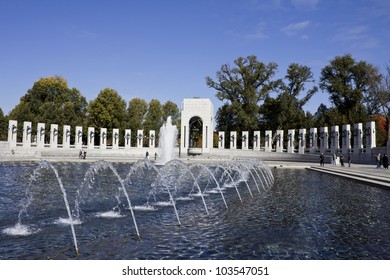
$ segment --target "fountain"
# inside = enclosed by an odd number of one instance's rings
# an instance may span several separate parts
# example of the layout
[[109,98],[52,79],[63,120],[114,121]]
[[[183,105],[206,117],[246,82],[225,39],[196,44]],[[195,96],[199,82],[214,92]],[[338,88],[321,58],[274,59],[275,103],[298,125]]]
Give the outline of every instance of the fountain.
[[388,219],[390,192],[385,190],[324,174],[294,169],[269,169],[264,162],[257,160],[241,160],[223,161],[211,164],[201,163],[184,163],[176,158],[161,166],[157,166],[147,159],[131,163],[83,162],[0,163],[0,196],[0,259],[235,259],[390,259],[388,234],[390,223]]
[[160,153],[159,158],[157,162],[157,164],[161,165],[165,164],[171,160],[175,158],[175,150],[174,148],[176,143],[177,135],[177,129],[176,125],[172,125],[172,120],[171,116],[169,116],[166,121],[166,122],[160,129],[160,136],[159,141]]

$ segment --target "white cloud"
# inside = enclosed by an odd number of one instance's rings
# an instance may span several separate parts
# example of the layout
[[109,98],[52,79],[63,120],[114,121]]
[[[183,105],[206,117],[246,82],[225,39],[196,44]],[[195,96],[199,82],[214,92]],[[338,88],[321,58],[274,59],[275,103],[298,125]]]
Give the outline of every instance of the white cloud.
[[369,27],[366,25],[358,25],[356,26],[351,26],[340,28],[332,39],[333,42],[339,42],[346,43],[353,47],[364,49],[372,48],[378,45],[378,41],[369,34]]
[[253,32],[245,35],[245,38],[252,39],[263,39],[268,38],[268,34],[267,36],[265,32],[267,25],[267,23],[263,21],[261,22],[259,22]]
[[316,8],[319,1],[320,0],[291,0],[291,3],[297,8],[303,8],[314,9]]
[[297,35],[302,31],[309,27],[310,25],[310,21],[303,21],[301,22],[293,23],[286,26],[287,27],[282,28],[282,32],[286,34],[288,36],[293,36]]

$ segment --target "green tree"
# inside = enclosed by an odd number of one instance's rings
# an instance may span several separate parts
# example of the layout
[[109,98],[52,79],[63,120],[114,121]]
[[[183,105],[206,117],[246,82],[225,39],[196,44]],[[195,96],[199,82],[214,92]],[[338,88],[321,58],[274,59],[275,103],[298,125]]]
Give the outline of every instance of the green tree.
[[381,75],[376,67],[363,61],[357,61],[349,54],[342,56],[338,56],[331,60],[329,65],[325,66],[321,71],[320,84],[320,89],[327,91],[330,95],[330,100],[340,114],[344,116],[346,123],[355,123],[367,120],[369,108],[364,102],[368,101],[370,96],[372,96],[381,80]]
[[[144,123],[144,135],[148,135],[150,130],[155,130],[156,132],[156,143],[158,143],[159,131],[162,125],[163,125],[162,110],[162,106],[159,100],[155,99],[152,99],[149,104],[148,106],[148,110],[145,116]],[[143,142],[146,144],[146,141]]]
[[[276,98],[267,97],[262,106],[262,110],[266,128],[276,130],[276,129],[297,128],[302,127],[302,125],[305,121],[305,112],[302,108],[319,89],[313,85],[310,89],[306,90],[307,83],[308,84],[314,83],[313,74],[309,67],[294,63],[290,64],[285,77],[286,82],[281,82],[278,89],[280,92]],[[302,94],[303,98],[299,99]]]
[[129,103],[127,111],[127,127],[131,129],[132,131],[132,143],[136,143],[137,131],[138,129],[142,129],[145,115],[147,112],[148,108],[148,104],[144,99],[138,98],[133,98],[133,99],[129,101]]
[[165,122],[170,115],[172,118],[172,122],[173,124],[178,126],[179,124],[180,117],[179,110],[178,106],[173,102],[171,101],[166,101],[162,106],[162,112],[163,122]]
[[7,140],[8,132],[8,126],[7,117],[3,115],[3,111],[0,107],[0,141],[5,141]]
[[[99,128],[108,128],[108,141],[111,141],[111,134],[113,128],[117,128],[124,131],[125,122],[126,118],[126,103],[120,95],[114,89],[106,88],[99,92],[99,94],[96,99],[89,102],[88,109],[88,125],[92,127]],[[97,141],[98,137],[95,137],[95,141]],[[97,135],[99,135],[99,131],[97,131]]]
[[[30,121],[35,124],[39,122],[45,123],[49,128],[51,124],[66,125],[76,126],[84,123],[86,116],[87,101],[76,88],[69,88],[66,80],[59,76],[42,78],[34,83],[33,87],[27,91],[25,95],[21,97],[19,104],[10,112],[9,119],[17,120],[20,124],[25,121]],[[33,133],[36,133],[36,128],[33,124]],[[63,135],[59,134],[60,142]],[[19,129],[22,129],[22,125],[18,125]]]
[[[231,124],[230,129],[239,131],[246,130],[256,130],[259,126],[259,103],[265,99],[268,95],[276,86],[279,81],[273,81],[272,79],[277,69],[277,64],[273,63],[265,64],[257,60],[256,56],[249,56],[245,58],[240,57],[234,61],[235,66],[231,67],[227,64],[222,65],[220,70],[216,74],[216,81],[206,76],[206,82],[209,87],[213,88],[217,91],[216,96],[219,100],[224,101],[223,109],[218,110],[216,119],[218,128],[222,129],[222,124]],[[230,112],[225,115],[220,113]]]

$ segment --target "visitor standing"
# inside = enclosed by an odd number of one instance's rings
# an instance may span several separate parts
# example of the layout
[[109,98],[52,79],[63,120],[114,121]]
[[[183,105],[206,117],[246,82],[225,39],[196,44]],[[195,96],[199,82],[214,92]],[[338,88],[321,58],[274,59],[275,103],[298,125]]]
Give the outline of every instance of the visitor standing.
[[324,155],[322,152],[320,155],[320,166],[323,167],[324,165]]
[[335,165],[336,165],[336,161],[337,157],[336,154],[333,154],[332,159],[332,164]]
[[344,157],[342,153],[340,155],[340,163],[343,168],[344,166]]
[[348,167],[351,167],[351,153],[349,153],[348,156]]
[[387,154],[384,154],[382,159],[383,163],[383,167],[386,169],[388,169],[389,165],[389,160]]
[[149,159],[149,153],[150,152],[146,151],[146,155],[145,158],[148,159]]
[[381,166],[381,155],[379,152],[376,156],[376,160],[377,168],[378,170]]

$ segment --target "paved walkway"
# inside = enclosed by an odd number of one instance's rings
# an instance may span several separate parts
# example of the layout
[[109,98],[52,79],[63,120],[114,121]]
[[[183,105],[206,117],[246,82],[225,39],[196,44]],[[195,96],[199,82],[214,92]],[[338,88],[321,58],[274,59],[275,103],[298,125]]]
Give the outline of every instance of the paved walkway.
[[390,171],[383,168],[377,169],[375,165],[365,165],[353,164],[349,168],[347,163],[345,167],[330,165],[325,165],[325,167],[321,167],[318,165],[313,165],[306,168],[309,170],[325,173],[355,180],[362,182],[376,185],[384,187],[390,188]]

